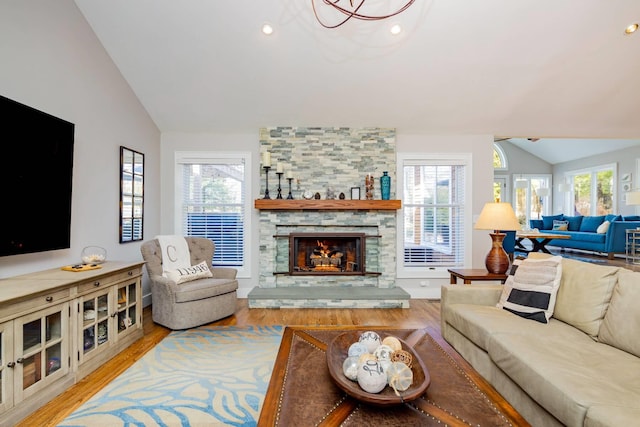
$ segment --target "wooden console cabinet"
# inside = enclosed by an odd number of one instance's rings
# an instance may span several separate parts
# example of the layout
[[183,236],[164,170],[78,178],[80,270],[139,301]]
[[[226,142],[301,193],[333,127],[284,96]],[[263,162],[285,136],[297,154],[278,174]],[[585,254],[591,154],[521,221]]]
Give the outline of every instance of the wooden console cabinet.
[[141,281],[143,263],[106,262],[98,269],[80,272],[72,272],[53,269],[0,280],[0,425],[13,425],[46,403],[121,351],[143,335]]

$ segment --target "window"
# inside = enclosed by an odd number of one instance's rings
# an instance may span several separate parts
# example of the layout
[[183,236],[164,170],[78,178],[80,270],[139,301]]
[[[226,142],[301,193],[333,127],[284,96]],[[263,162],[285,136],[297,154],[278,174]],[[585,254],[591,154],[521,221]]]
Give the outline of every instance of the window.
[[182,152],[176,154],[177,204],[180,210],[176,216],[177,228],[183,235],[210,238],[216,245],[213,260],[213,266],[235,267],[239,270],[248,269],[247,260],[247,237],[244,230],[249,229],[250,209],[247,204],[249,200],[248,172],[250,168],[250,153],[202,153]]
[[494,143],[493,158],[493,164],[494,170],[508,170],[507,162],[507,158],[504,152],[500,146]]
[[610,164],[591,169],[569,172],[566,176],[571,188],[571,196],[569,200],[570,205],[565,207],[567,215],[606,215],[614,212],[614,200],[615,164]]
[[470,213],[464,206],[471,206],[470,195],[465,191],[468,187],[470,159],[463,155],[441,157],[429,155],[430,159],[421,159],[416,155],[399,155],[399,192],[402,196],[403,203],[401,224],[399,224],[399,276],[408,277],[425,277],[430,271],[440,275],[449,268],[463,266],[470,263],[470,244],[465,244],[465,237],[471,235],[467,225],[471,223]]
[[514,204],[514,209],[519,222],[525,229],[529,226],[531,219],[541,219],[542,215],[547,215],[551,213],[551,175],[543,174],[545,175],[519,175],[514,178]]

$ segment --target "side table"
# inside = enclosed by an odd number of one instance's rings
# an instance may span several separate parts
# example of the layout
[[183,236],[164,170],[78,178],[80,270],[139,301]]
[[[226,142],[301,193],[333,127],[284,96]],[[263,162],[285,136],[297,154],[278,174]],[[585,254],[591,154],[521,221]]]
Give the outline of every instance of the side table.
[[633,264],[640,264],[640,229],[627,229],[626,232],[626,262]]
[[450,284],[457,284],[457,280],[458,278],[462,279],[464,284],[470,284],[474,281],[499,281],[504,284],[508,276],[507,274],[499,274],[491,273],[484,269],[447,269],[450,274]]

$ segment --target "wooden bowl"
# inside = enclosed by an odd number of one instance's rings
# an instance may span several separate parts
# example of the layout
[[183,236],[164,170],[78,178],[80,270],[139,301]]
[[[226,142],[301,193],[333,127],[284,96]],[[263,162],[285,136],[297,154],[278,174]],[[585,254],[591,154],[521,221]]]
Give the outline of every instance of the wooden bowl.
[[[413,373],[413,384],[406,390],[400,393],[398,397],[392,387],[387,386],[379,393],[370,393],[363,390],[356,381],[349,380],[343,373],[343,362],[348,356],[348,350],[351,344],[358,341],[359,337],[365,331],[350,331],[342,334],[333,339],[326,351],[327,362],[330,375],[338,387],[350,396],[362,402],[380,406],[398,405],[415,399],[423,395],[430,384],[430,376],[423,362],[414,349],[401,339],[402,348],[412,355],[413,360],[411,369]],[[394,335],[378,332],[381,338]]]

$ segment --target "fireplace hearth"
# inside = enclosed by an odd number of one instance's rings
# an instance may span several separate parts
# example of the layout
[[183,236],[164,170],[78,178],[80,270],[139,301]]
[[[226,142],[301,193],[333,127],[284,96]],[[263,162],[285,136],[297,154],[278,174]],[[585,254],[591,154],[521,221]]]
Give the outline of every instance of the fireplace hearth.
[[364,275],[366,271],[365,258],[365,249],[366,235],[362,233],[290,233],[289,238],[289,274],[294,275]]

